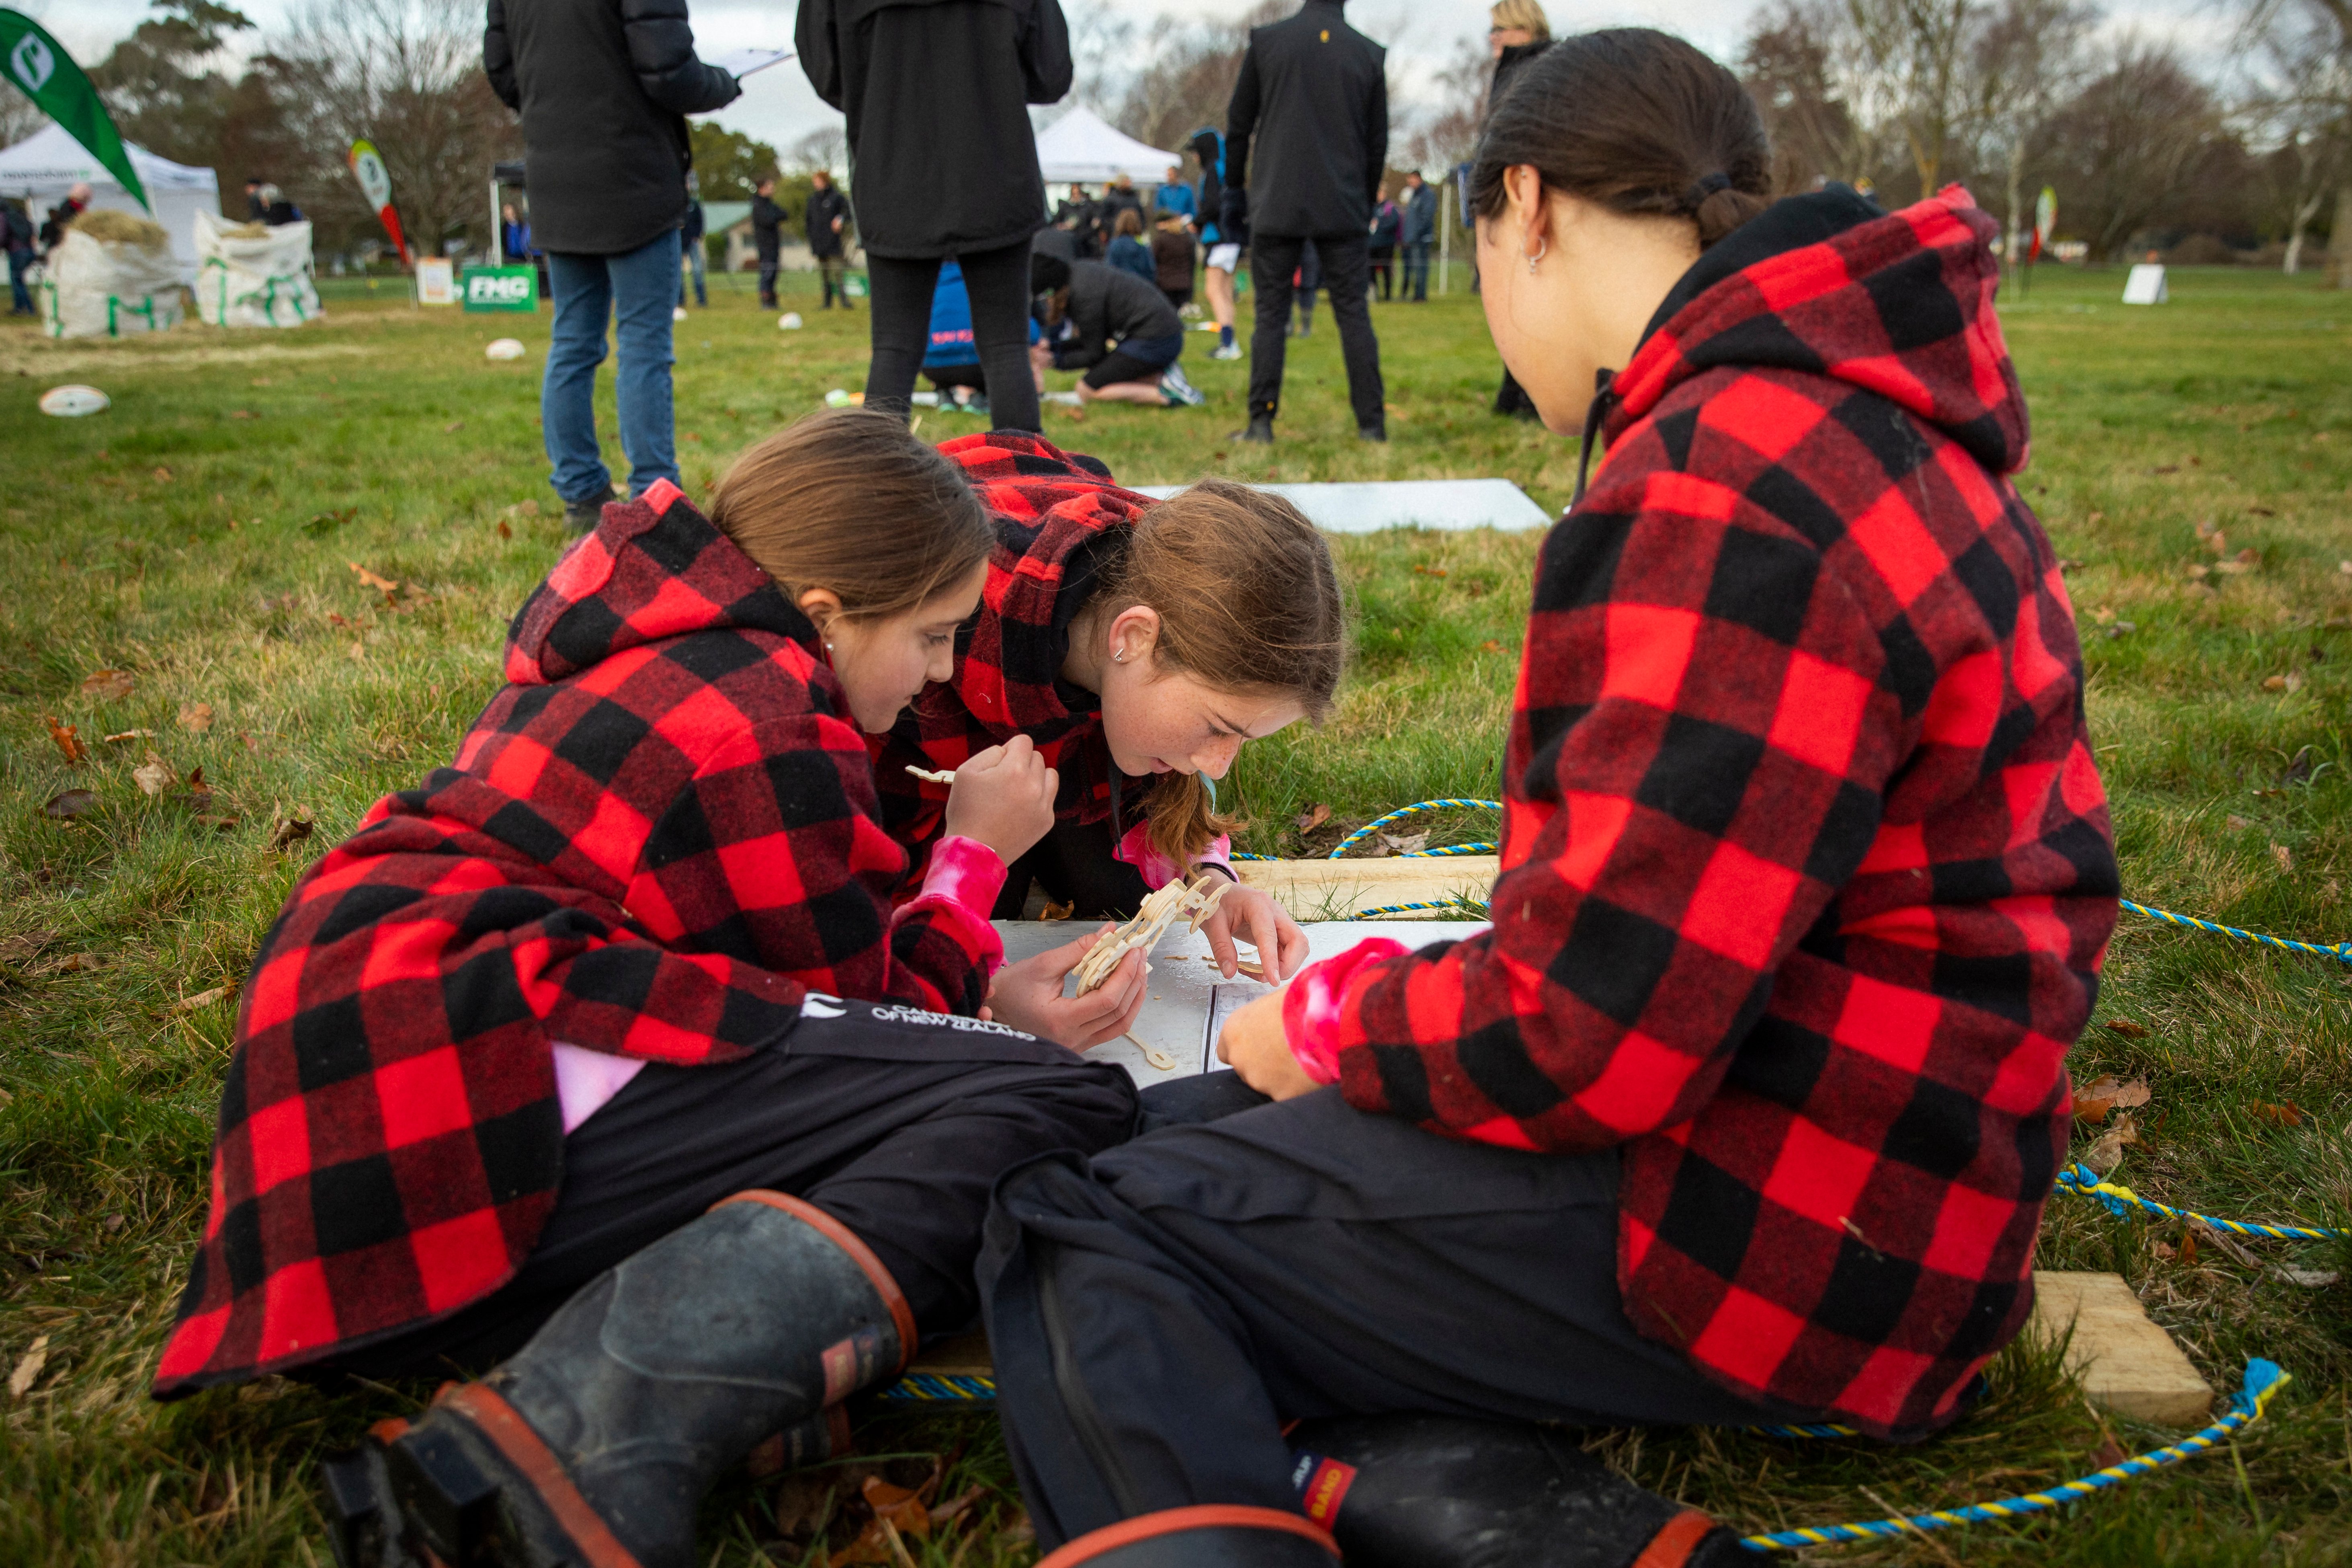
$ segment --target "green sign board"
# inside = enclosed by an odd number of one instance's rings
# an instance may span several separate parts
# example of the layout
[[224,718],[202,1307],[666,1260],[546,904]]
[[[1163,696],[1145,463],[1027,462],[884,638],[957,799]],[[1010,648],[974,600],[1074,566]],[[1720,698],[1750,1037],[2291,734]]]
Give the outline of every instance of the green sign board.
[[534,312],[538,307],[537,277],[534,268],[528,266],[466,268],[461,277],[461,303],[465,311],[509,311]]

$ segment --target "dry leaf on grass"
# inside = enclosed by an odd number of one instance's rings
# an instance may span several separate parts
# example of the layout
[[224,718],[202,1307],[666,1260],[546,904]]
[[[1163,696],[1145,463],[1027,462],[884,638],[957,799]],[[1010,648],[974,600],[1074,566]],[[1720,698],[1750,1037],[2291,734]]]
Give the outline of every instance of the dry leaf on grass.
[[86,814],[97,805],[99,798],[95,791],[85,788],[74,788],[58,793],[44,803],[43,814],[54,820],[70,821]]
[[1490,638],[1481,644],[1480,649],[1481,653],[1493,654],[1500,654],[1506,651],[1503,646],[1498,640]]
[[282,852],[294,843],[310,837],[314,830],[314,822],[298,816],[281,820],[273,833],[269,846],[272,850]]
[[1314,803],[1295,818],[1296,827],[1302,833],[1310,833],[1331,816],[1331,809],[1327,804]]
[[2248,1111],[2257,1119],[2283,1128],[2296,1128],[2302,1125],[2307,1114],[2293,1103],[2273,1103],[2257,1100],[2250,1103]]
[[2252,826],[2250,819],[2233,814],[2225,816],[2224,824],[2226,829],[2232,832],[2243,831]]
[[175,1014],[185,1014],[201,1009],[229,995],[235,987],[225,984],[208,989],[174,1004],[173,1009]]
[[506,521],[500,520],[497,526],[498,534],[503,540],[510,540],[512,536],[512,529]]
[[150,749],[143,763],[131,771],[131,778],[143,794],[152,797],[159,795],[177,782],[177,774],[158,753]]
[[2231,1235],[2200,1220],[2190,1222],[2191,1229],[2202,1237],[2204,1243],[2221,1250],[2245,1267],[2259,1271],[2263,1268],[2263,1261]]
[[2310,1269],[2284,1265],[2273,1265],[2272,1272],[2289,1283],[2309,1289],[2326,1288],[2338,1283],[2342,1278],[2341,1271]]
[[2149,1031],[2143,1026],[2127,1018],[2115,1018],[2105,1022],[2104,1026],[2109,1031],[2124,1037],[2136,1039],[2146,1037]]
[[215,720],[215,710],[210,703],[199,702],[181,709],[178,715],[178,723],[183,729],[200,733],[209,731]]
[[101,736],[101,741],[107,743],[117,743],[133,740],[156,738],[157,731],[141,728],[111,732]]
[[1426,847],[1432,835],[1431,831],[1425,830],[1419,833],[1401,836],[1383,833],[1379,836],[1389,850],[1400,856],[1416,853]]
[[127,698],[135,689],[135,676],[129,670],[110,668],[99,669],[84,679],[79,689],[83,695],[112,700]]
[[2130,1116],[2118,1114],[2115,1119],[2114,1124],[2100,1135],[2082,1157],[2082,1163],[2102,1177],[2110,1173],[2122,1163],[2124,1147],[2138,1141],[2135,1126]]
[[39,1377],[47,1363],[47,1349],[50,1337],[46,1333],[37,1337],[24,1355],[20,1358],[9,1377],[7,1386],[11,1400],[21,1400]]
[[1449,574],[1445,567],[1423,564],[1416,564],[1412,569],[1415,574],[1439,578],[1447,577]]
[[56,717],[45,715],[45,721],[53,740],[69,765],[79,764],[88,759],[87,747],[79,740],[78,726],[63,724]]
[[347,561],[347,564],[365,586],[389,594],[396,591],[400,585],[398,581],[386,578],[362,566],[359,563]]
[[2073,1115],[2077,1123],[2095,1125],[2104,1122],[2111,1110],[2137,1108],[2149,1102],[2150,1092],[2144,1078],[2123,1082],[2106,1075],[2076,1093]]
[[2294,869],[2294,858],[2289,847],[2273,842],[2270,847],[2271,853],[2282,874],[2291,874]]
[[1048,900],[1041,909],[1040,921],[1053,922],[1067,921],[1073,917],[1075,910],[1075,900],[1067,903],[1056,904]]

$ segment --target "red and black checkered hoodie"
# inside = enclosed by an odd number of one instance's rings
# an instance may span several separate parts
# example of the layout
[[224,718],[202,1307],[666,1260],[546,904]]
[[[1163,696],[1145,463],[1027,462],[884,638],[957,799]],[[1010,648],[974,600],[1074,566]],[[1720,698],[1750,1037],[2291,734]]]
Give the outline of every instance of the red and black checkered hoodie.
[[1542,548],[1507,757],[1505,841],[1490,933],[1405,954],[1350,954],[1300,977],[1286,1005],[1303,1061],[1320,1054],[1351,1103],[1456,1136],[1543,1152],[1622,1151],[1618,1279],[1633,1322],[1733,1390],[1900,1436],[1953,1419],[1973,1374],[2028,1317],[2035,1232],[2066,1145],[2070,1090],[2062,1058],[2090,1015],[2119,887],[2107,809],[2085,731],[2080,647],[2051,543],[2008,479],[2027,458],[2027,412],[1994,315],[1993,224],[1957,188],[1888,216],[1844,190],[1782,202],[1706,252],[1610,388],[1606,463]]
[[531,1249],[558,1196],[563,1139],[552,1053],[556,1044],[686,1067],[738,1059],[783,1035],[809,991],[972,1013],[1003,947],[985,920],[932,897],[891,912],[907,858],[881,826],[865,743],[811,626],[772,581],[666,482],[637,502],[613,506],[525,604],[510,631],[504,688],[476,721],[452,765],[375,805],[356,833],[304,875],[264,942],[245,988],[215,1141],[210,1219],[155,1384],[163,1397],[300,1365],[458,1310],[504,1283]]
[[1125,547],[1125,533],[1154,500],[1118,486],[1097,458],[1065,452],[1041,437],[1001,431],[948,440],[939,450],[957,461],[992,514],[997,533],[978,614],[958,630],[956,668],[950,681],[928,686],[889,735],[870,741],[887,823],[913,857],[918,876],[940,829],[948,787],[919,782],[905,772],[906,764],[951,771],[971,755],[1025,732],[1059,776],[1056,818],[1090,824],[1117,816],[1115,839],[1143,820],[1142,796],[1151,783],[1119,773],[1103,737],[1099,697],[1059,679],[1073,619]]

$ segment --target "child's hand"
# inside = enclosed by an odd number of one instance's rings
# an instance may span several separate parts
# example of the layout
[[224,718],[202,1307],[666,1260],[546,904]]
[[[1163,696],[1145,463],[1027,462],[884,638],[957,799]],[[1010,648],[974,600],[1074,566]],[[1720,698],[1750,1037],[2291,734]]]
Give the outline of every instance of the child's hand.
[[959,763],[945,812],[945,833],[971,838],[992,848],[1008,867],[1052,829],[1058,779],[1056,771],[1045,765],[1031,739],[1024,733]]
[[1215,911],[1202,926],[1223,977],[1231,979],[1237,973],[1234,938],[1238,933],[1256,946],[1264,983],[1277,985],[1305,964],[1310,946],[1301,929],[1283,907],[1264,890],[1238,884],[1226,889]]
[[1299,1065],[1288,1046],[1284,1026],[1282,996],[1269,994],[1257,998],[1229,1016],[1217,1039],[1217,1053],[1249,1087],[1276,1100],[1286,1100],[1313,1091],[1318,1086]]
[[993,979],[983,1016],[1082,1052],[1129,1030],[1146,996],[1145,962],[1139,950],[1128,952],[1100,987],[1079,997],[1063,997],[1065,979],[1087,952],[1115,928],[1108,923],[1093,933],[999,970]]

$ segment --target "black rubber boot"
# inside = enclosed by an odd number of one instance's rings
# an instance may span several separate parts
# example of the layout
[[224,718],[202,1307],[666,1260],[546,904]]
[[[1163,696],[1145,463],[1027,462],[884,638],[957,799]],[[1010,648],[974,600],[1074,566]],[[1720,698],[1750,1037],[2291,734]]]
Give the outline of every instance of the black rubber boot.
[[1244,1505],[1200,1505],[1142,1515],[1091,1532],[1067,1543],[1041,1561],[1036,1568],[1333,1568],[1340,1556],[1325,1531],[1294,1513]]
[[1351,1568],[1727,1568],[1754,1561],[1732,1531],[1622,1477],[1557,1433],[1529,1425],[1411,1414],[1302,1422],[1288,1436],[1297,1461],[1294,1476],[1308,1517],[1331,1531]]
[[1367,442],[1386,443],[1388,439],[1384,420],[1360,426],[1359,431],[1360,439]]
[[740,1194],[601,1276],[563,1306],[522,1350],[480,1382],[445,1387],[421,1419],[379,1426],[368,1448],[330,1466],[327,1480],[337,1555],[346,1568],[408,1568],[438,1559],[451,1568],[693,1568],[696,1507],[719,1474],[780,1432],[786,1450],[815,1458],[831,1446],[824,1413],[856,1390],[897,1374],[916,1344],[912,1314],[887,1273],[853,1234],[814,1206],[772,1193]]
[[1275,438],[1273,415],[1261,413],[1253,415],[1246,429],[1229,436],[1228,439],[1255,444],[1273,444]]

